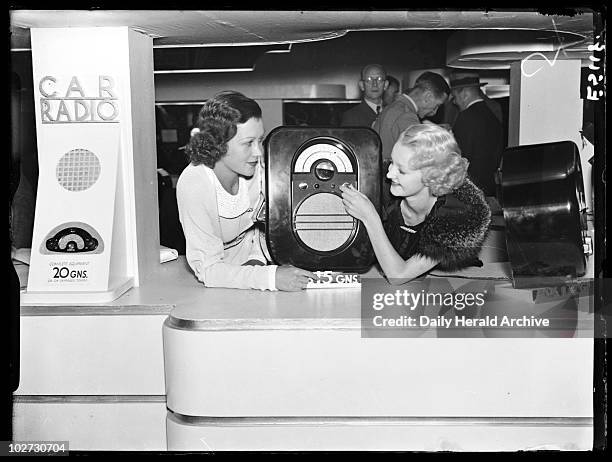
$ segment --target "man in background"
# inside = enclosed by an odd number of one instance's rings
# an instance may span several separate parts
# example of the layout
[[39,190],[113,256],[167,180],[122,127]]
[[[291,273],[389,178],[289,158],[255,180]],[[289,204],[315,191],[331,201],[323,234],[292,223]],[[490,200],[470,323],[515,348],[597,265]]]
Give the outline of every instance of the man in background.
[[[480,96],[491,111],[502,124],[502,127],[504,124],[504,117],[502,108],[499,102],[491,98],[480,89],[479,92]],[[444,106],[444,112],[443,123],[447,124],[452,127],[454,124],[459,113],[459,111],[455,104],[452,102],[452,98],[449,99]],[[456,73],[456,79],[460,75],[466,75],[464,74]]]
[[403,94],[399,95],[390,105],[385,108],[375,122],[373,127],[379,134],[381,138],[383,151],[383,161],[390,161],[391,151],[401,132],[410,126],[420,124],[423,118],[434,115],[438,109],[446,100],[451,91],[445,79],[439,74],[427,71],[418,77],[413,88],[405,90]]
[[352,126],[360,126],[371,127],[373,123],[382,109],[383,103],[383,94],[388,85],[386,73],[383,67],[378,64],[368,64],[361,70],[361,78],[358,84],[363,94],[363,99],[361,103],[350,109],[342,115],[341,126],[345,127]]
[[399,90],[400,85],[398,80],[394,77],[390,75],[387,75],[387,80],[388,84],[383,94],[383,107],[385,107],[392,103],[396,98],[398,96]]
[[479,76],[473,72],[469,75],[464,73],[457,75],[451,75],[451,99],[460,111],[456,119],[452,130],[464,157],[470,161],[468,174],[475,184],[481,188],[486,196],[496,196],[495,175],[503,148],[503,131],[501,123],[491,110],[482,96],[481,87],[487,83],[480,83]]

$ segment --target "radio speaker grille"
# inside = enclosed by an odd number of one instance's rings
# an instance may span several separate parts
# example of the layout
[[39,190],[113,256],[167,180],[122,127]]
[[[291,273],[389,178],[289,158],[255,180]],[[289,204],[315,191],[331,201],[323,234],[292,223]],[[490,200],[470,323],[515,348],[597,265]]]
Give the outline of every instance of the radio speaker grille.
[[307,197],[300,205],[295,212],[295,229],[298,236],[304,244],[314,250],[327,252],[339,249],[349,240],[356,226],[356,222],[354,218],[348,215],[339,196],[329,193],[319,193]]
[[85,190],[91,187],[99,178],[101,168],[99,158],[93,153],[85,149],[76,149],[70,151],[62,156],[59,161],[56,168],[56,177],[61,186],[67,190],[77,192]]

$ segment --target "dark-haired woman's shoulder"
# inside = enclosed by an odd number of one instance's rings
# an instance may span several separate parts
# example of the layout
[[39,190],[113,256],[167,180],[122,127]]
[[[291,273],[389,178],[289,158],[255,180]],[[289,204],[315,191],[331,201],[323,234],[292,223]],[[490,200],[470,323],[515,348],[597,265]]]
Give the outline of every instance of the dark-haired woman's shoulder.
[[203,164],[195,165],[191,163],[185,167],[181,173],[177,182],[177,190],[181,184],[182,185],[202,182],[207,183],[212,183],[208,170],[213,171]]
[[190,163],[182,172],[177,182],[176,187],[177,199],[180,209],[181,203],[196,202],[202,202],[203,200],[214,196],[215,192],[213,174],[211,169],[202,164],[196,165]]

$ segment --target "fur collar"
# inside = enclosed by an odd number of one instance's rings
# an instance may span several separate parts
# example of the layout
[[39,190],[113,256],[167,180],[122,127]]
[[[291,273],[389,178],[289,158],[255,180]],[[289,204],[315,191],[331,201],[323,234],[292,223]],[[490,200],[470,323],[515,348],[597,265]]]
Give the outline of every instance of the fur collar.
[[405,259],[415,254],[420,254],[440,262],[435,268],[446,271],[453,271],[470,266],[478,261],[478,257],[489,228],[491,212],[483,193],[467,178],[464,184],[449,194],[440,198],[430,213],[422,224],[418,226],[418,232],[412,235],[403,231],[398,233],[399,224],[403,222],[398,202],[390,215],[388,234],[393,245]]

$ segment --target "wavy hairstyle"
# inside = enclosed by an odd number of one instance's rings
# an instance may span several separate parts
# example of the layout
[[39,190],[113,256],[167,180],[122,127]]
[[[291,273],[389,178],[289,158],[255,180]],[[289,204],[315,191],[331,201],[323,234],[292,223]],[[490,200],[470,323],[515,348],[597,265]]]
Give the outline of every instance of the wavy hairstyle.
[[410,127],[403,132],[399,139],[400,143],[413,149],[415,154],[411,158],[411,168],[422,171],[422,180],[434,196],[441,196],[447,194],[462,185],[466,178],[469,161],[461,156],[461,151],[453,135],[449,130],[434,124],[418,124]]
[[206,101],[200,110],[195,128],[185,150],[192,164],[196,165],[203,164],[212,169],[218,160],[227,153],[228,143],[235,135],[237,131],[237,125],[245,123],[252,118],[260,119],[262,115],[261,109],[257,102],[236,91],[223,91]]

